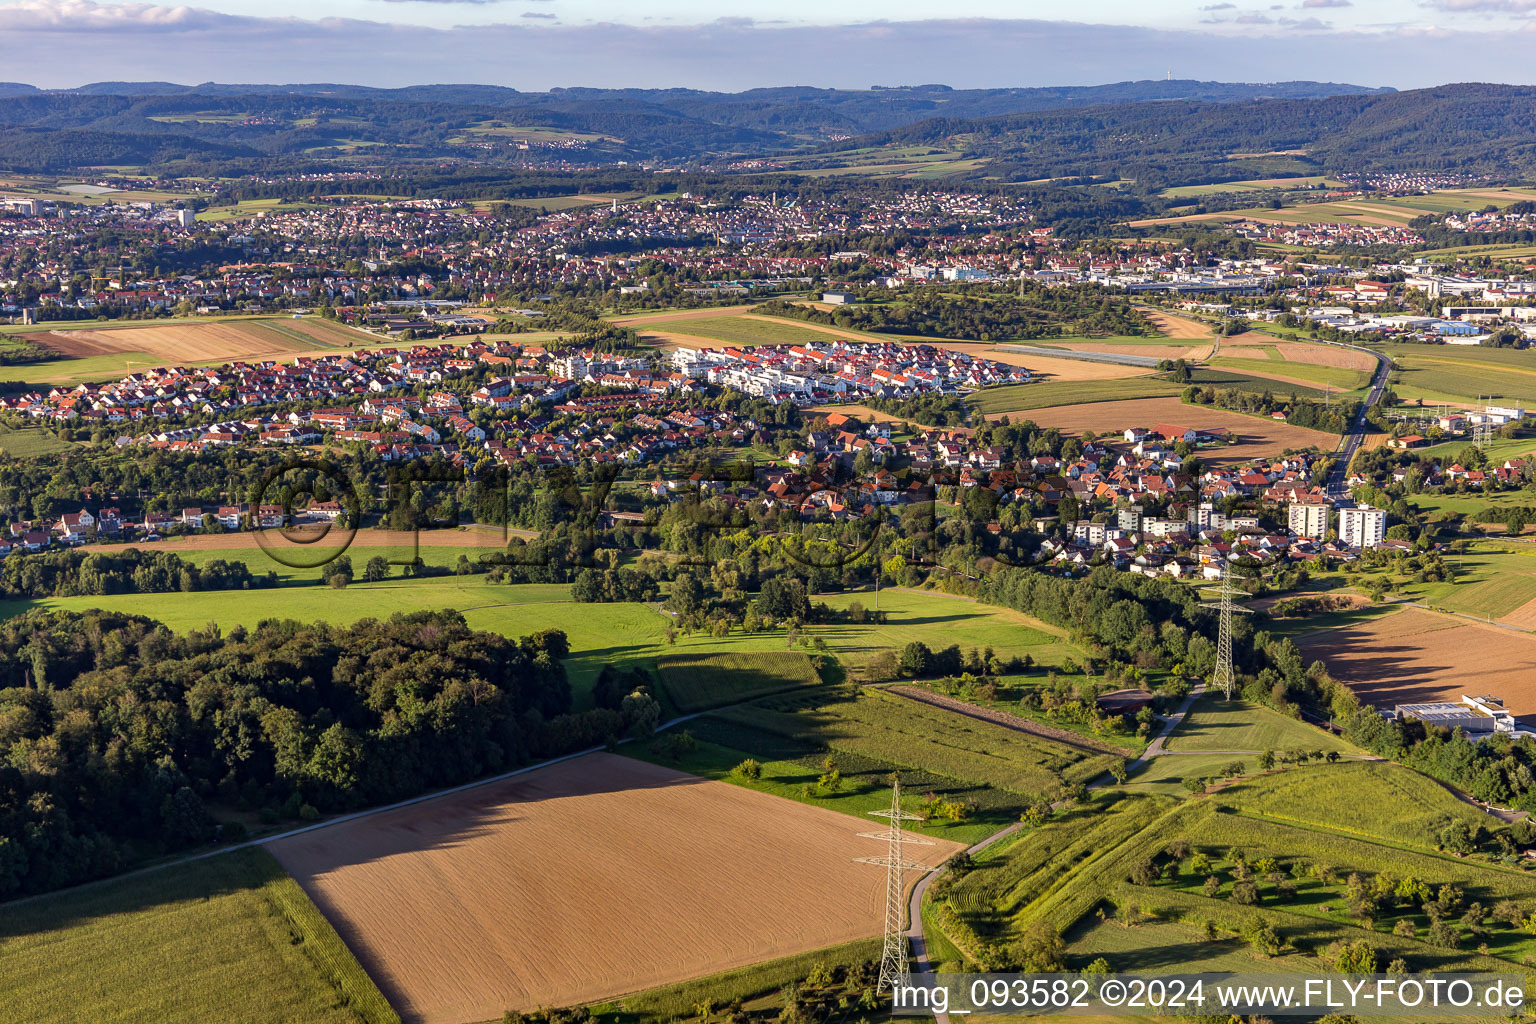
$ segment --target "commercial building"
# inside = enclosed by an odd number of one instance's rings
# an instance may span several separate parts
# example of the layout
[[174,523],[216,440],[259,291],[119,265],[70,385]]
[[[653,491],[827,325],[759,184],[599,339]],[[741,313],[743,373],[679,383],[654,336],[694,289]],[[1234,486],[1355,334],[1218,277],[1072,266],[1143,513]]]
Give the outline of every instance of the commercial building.
[[1393,714],[1399,719],[1416,719],[1426,724],[1448,729],[1459,728],[1465,733],[1476,738],[1497,733],[1511,734],[1522,731],[1513,714],[1506,710],[1501,698],[1488,695],[1463,695],[1460,702],[1434,702],[1418,704],[1397,705]]

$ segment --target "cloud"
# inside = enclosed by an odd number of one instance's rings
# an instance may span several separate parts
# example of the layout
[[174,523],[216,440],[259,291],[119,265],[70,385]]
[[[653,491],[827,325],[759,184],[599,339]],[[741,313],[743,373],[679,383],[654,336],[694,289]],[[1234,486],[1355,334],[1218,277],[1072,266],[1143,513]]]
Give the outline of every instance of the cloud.
[[1304,0],[1299,6],[1304,9],[1321,9],[1344,8],[1353,6],[1352,0]]
[[1251,12],[1240,15],[1233,19],[1233,24],[1250,25],[1265,25],[1274,24],[1273,20],[1263,13],[1255,12]]
[[1215,11],[1235,9],[1236,4],[1228,2],[1222,2],[1220,3],[1214,3],[1200,7],[1199,10],[1208,12]]
[[1427,0],[1425,6],[1449,12],[1483,12],[1525,14],[1536,10],[1536,0]]
[[380,0],[380,2],[397,3],[453,4],[482,5],[504,2],[504,0]]
[[96,3],[91,0],[21,0],[0,7],[0,31],[15,32],[54,31],[82,32],[171,32],[232,27],[245,19],[209,10],[180,6],[171,7],[147,3]]
[[[52,89],[79,85],[88,80],[293,83],[313,81],[320,66],[328,80],[386,87],[422,84],[446,78],[446,71],[418,60],[422,52],[453,53],[453,66],[480,82],[531,91],[560,87],[682,87],[731,91],[784,84],[860,89],[889,79],[890,67],[924,67],[924,79],[960,88],[1097,84],[1184,75],[1225,81],[1348,80],[1364,85],[1422,86],[1441,83],[1464,67],[1497,68],[1506,80],[1536,79],[1536,67],[1525,56],[1530,36],[1515,32],[1429,29],[1323,31],[1311,19],[1279,23],[1230,6],[1221,10],[1249,20],[1181,30],[1040,20],[961,18],[806,25],[721,20],[704,24],[561,24],[557,19],[522,19],[530,6],[512,2],[480,8],[500,21],[443,28],[354,18],[305,19],[233,15],[185,5],[79,0],[22,0],[0,8],[0,31],[8,35],[6,77]],[[407,10],[379,3],[375,11]]]
[[1279,23],[1284,26],[1294,31],[1320,32],[1332,30],[1332,25],[1314,17],[1302,19],[1294,19],[1282,18]]
[[544,12],[523,12],[520,17],[524,19],[532,19],[559,20],[556,14]]

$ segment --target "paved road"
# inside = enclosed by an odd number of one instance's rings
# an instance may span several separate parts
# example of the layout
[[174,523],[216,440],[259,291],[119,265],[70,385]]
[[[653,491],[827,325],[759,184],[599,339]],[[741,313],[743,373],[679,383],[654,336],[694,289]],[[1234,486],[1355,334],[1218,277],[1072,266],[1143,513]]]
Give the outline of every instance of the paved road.
[[1391,363],[1385,354],[1358,346],[1329,342],[1320,342],[1351,350],[1368,354],[1377,359],[1377,370],[1372,379],[1371,389],[1337,451],[1338,462],[1327,484],[1327,495],[1337,503],[1348,504],[1349,495],[1346,483],[1349,464],[1360,446],[1367,431],[1366,414],[1380,399],[1385,388]]
[[[909,900],[907,937],[911,947],[915,973],[922,974],[932,970],[921,915],[922,901],[931,886],[945,871],[942,864],[921,878],[914,888]],[[1127,772],[1132,774],[1152,758],[1169,754],[1163,748],[1164,741],[1183,721],[1197,700],[1207,689],[1203,682],[1196,685],[1175,712],[1164,719],[1164,728],[1140,756],[1127,764]],[[1020,830],[1024,823],[1018,821],[963,851],[973,856]],[[1113,783],[1113,776],[1106,774],[1092,783],[1089,788],[1098,788]],[[935,1013],[937,1024],[949,1024],[948,1014]]]

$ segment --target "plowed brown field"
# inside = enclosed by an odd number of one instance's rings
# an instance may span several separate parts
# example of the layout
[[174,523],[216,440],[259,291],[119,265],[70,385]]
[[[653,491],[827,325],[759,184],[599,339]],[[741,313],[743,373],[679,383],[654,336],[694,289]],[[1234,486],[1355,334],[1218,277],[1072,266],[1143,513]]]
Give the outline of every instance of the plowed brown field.
[[[324,911],[405,1021],[444,1024],[499,1018],[505,1010],[587,1003],[879,933],[885,870],[852,859],[881,854],[884,846],[856,833],[878,829],[853,817],[610,754],[593,754],[464,792],[329,827],[270,844],[270,850]],[[913,849],[912,858],[935,865],[959,846],[943,842]]]
[[1329,629],[1299,641],[1307,659],[1322,657],[1333,675],[1346,683],[1365,701],[1386,709],[1396,704],[1445,700],[1458,701],[1463,694],[1491,694],[1502,698],[1507,708],[1516,715],[1536,715],[1536,637],[1462,618],[1407,607],[1398,612]]
[[82,357],[134,352],[144,352],[172,363],[214,360],[280,357],[313,347],[255,321],[212,323],[175,323],[126,328],[70,330],[55,330],[31,339],[66,356]]

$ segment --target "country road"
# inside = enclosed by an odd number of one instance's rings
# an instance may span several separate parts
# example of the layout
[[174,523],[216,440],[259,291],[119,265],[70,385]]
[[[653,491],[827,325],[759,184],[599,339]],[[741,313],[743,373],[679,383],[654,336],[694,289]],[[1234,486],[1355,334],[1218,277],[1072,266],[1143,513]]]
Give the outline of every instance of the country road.
[[1367,413],[1379,402],[1386,385],[1392,361],[1383,353],[1357,346],[1331,342],[1318,342],[1372,355],[1377,361],[1377,369],[1367,396],[1337,451],[1337,462],[1327,484],[1327,496],[1337,503],[1347,502],[1349,498],[1346,482],[1350,463],[1363,441],[1367,425]]

